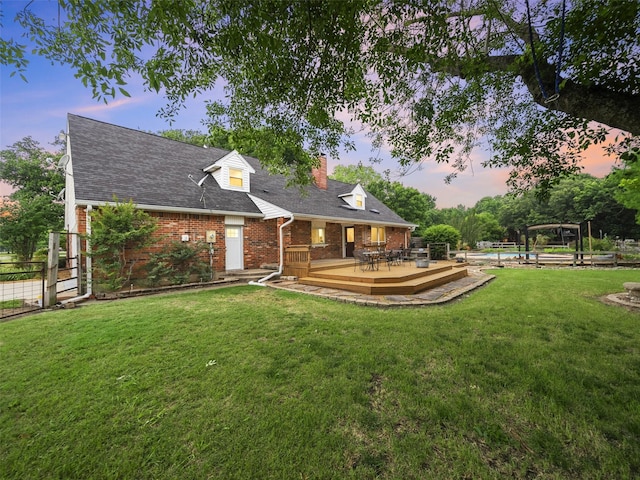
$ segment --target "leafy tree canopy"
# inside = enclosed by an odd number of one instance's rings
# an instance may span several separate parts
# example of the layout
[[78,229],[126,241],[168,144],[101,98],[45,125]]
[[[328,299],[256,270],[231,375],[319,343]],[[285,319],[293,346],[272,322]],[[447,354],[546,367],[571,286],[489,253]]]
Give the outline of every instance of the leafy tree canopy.
[[[438,0],[260,1],[217,0],[151,1],[144,0],[88,2],[76,0],[59,0],[60,19],[41,19],[34,1],[17,16],[41,55],[73,67],[84,84],[100,99],[129,94],[123,89],[130,74],[141,74],[149,90],[164,92],[169,102],[161,114],[174,115],[188,97],[225,85],[225,100],[208,105],[216,126],[232,130],[253,146],[264,165],[291,173],[297,182],[309,181],[309,167],[321,151],[337,156],[340,146],[352,147],[349,138],[351,121],[368,126],[376,146],[388,146],[402,167],[427,160],[451,163],[455,170],[462,170],[482,137],[489,143],[491,155],[486,165],[512,167],[509,184],[516,189],[535,185],[548,188],[562,176],[578,171],[581,155],[590,144],[604,141],[611,128],[624,132],[614,141],[626,148],[640,133],[640,4],[635,0],[574,0],[565,4],[563,0],[530,0],[530,10],[519,0],[454,2]],[[24,54],[27,47],[12,39],[0,38],[0,61],[22,75],[27,65]]]
[[190,130],[171,129],[158,132],[158,135],[169,139],[200,146],[208,145],[207,139],[207,135],[199,131]]
[[372,167],[363,165],[360,163],[357,165],[337,165],[329,178],[351,184],[360,184],[367,190],[371,184],[380,181],[384,181],[383,175],[379,173]]
[[64,210],[60,193],[64,186],[64,177],[56,167],[51,157],[58,157],[60,152],[53,154],[46,151],[30,137],[26,137],[0,152],[0,179],[17,188],[10,196],[13,201],[6,204],[0,209],[0,236],[2,243],[16,253],[20,261],[31,261],[39,243],[46,241],[46,236],[49,231],[62,229]]
[[617,200],[619,190],[618,183],[613,174],[603,179],[599,179],[587,174],[581,174],[564,179],[555,187],[546,201],[541,201],[530,192],[520,197],[505,196],[498,217],[501,224],[512,232],[522,231],[526,225],[553,223],[581,223],[590,222],[594,235],[602,233],[612,237],[633,238],[640,236],[640,228],[634,221],[634,211]]
[[59,158],[62,152],[51,153],[46,151],[39,143],[28,136],[10,146],[0,152],[0,179],[16,188],[11,197],[15,199],[44,195],[56,197],[65,185],[63,174],[55,168],[54,158]]
[[26,262],[31,261],[38,247],[46,241],[48,232],[52,230],[59,230],[62,225],[62,206],[54,203],[47,196],[40,195],[33,197],[22,197],[20,201],[6,204],[0,211],[0,236],[3,245],[16,255],[18,260]]
[[[478,202],[474,208],[468,209],[462,206],[454,208],[445,209],[441,212],[441,216],[444,223],[453,227],[460,232],[462,242],[472,248],[475,248],[478,241],[484,240],[493,241],[500,241],[506,236],[506,229],[499,224],[498,220],[494,214],[487,211],[479,211],[479,207],[485,205],[490,197],[486,197]],[[498,201],[494,197],[493,202]]]
[[256,146],[256,142],[253,138],[249,139],[241,132],[232,132],[218,126],[209,123],[205,121],[205,125],[209,125],[209,133],[205,133],[195,130],[184,130],[174,129],[158,132],[159,135],[174,140],[199,146],[208,146],[229,150],[236,150],[242,154],[253,156],[257,156],[258,152]]
[[379,180],[368,185],[368,191],[403,218],[408,221],[423,227],[432,224],[436,199],[431,196],[411,187],[406,187],[399,182],[392,182],[385,180]]
[[617,169],[610,175],[611,179],[620,188],[615,191],[615,198],[623,205],[628,208],[636,211],[636,223],[640,224],[640,149],[633,149],[621,157],[624,163],[623,168]]

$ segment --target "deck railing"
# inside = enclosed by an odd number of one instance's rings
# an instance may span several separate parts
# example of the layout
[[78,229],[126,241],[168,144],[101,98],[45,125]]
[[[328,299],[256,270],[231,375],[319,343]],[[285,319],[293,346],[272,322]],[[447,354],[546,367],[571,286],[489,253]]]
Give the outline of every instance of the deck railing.
[[304,277],[308,275],[311,264],[311,257],[310,253],[311,249],[311,245],[293,245],[285,248],[285,257],[284,262],[283,275],[290,276]]

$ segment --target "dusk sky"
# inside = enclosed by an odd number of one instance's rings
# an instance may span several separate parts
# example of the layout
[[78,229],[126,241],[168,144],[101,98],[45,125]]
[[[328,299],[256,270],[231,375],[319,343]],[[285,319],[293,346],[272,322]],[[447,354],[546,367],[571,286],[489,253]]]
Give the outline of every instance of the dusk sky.
[[[171,125],[165,120],[157,116],[157,112],[166,104],[161,94],[145,92],[140,78],[130,78],[126,90],[131,94],[130,98],[120,96],[106,104],[93,99],[91,94],[74,75],[73,70],[31,55],[25,83],[18,75],[10,76],[11,70],[3,66],[0,75],[0,148],[4,149],[29,135],[47,149],[61,130],[65,130],[67,112],[125,127],[146,131],[156,132],[172,128],[204,131],[201,121],[205,116],[205,100],[223,95],[221,91],[212,92],[191,100]],[[445,176],[451,173],[451,167],[427,161],[423,163],[422,168],[407,176],[391,178],[436,197],[438,209],[462,204],[471,207],[482,197],[507,193],[505,182],[508,174],[506,170],[483,169],[480,165],[487,152],[477,151],[472,159],[472,165],[449,185],[444,183]],[[372,165],[379,173],[387,169],[395,170],[397,165],[386,152],[373,152],[364,134],[355,136],[357,150],[342,154],[340,158],[328,158],[329,173],[336,164],[358,164]],[[31,2],[10,0],[1,2],[3,28],[2,35],[6,38],[12,37],[20,43],[28,43],[27,39],[21,37],[22,31],[12,23],[16,12]],[[597,176],[603,176],[610,172],[613,160],[595,152],[585,164],[585,171]],[[51,23],[57,22],[57,2],[50,0],[35,0],[30,7]],[[369,158],[378,155],[384,160],[381,164],[369,164]],[[10,193],[8,185],[0,183],[0,196]]]

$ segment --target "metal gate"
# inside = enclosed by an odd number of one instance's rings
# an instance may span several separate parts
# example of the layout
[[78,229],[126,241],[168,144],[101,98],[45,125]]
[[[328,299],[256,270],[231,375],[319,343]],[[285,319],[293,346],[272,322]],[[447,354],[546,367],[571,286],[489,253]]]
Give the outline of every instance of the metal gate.
[[[66,232],[60,233],[51,231],[49,241],[49,254],[48,259],[50,266],[48,270],[46,280],[47,288],[45,300],[45,307],[52,306],[57,303],[80,295],[83,291],[83,261],[81,252],[82,244],[82,240],[80,235],[76,233]],[[64,235],[65,243],[65,249],[60,248],[60,239]],[[64,251],[64,257],[59,256]]]
[[45,262],[4,262],[0,264],[0,319],[22,314],[33,311],[42,309],[44,304],[45,286]]

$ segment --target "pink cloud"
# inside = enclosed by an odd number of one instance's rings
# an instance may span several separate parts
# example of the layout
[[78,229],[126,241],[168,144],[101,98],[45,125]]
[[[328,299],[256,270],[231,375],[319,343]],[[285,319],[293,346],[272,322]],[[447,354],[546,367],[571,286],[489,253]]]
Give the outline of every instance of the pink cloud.
[[0,181],[0,198],[9,195],[15,190],[8,184]]

